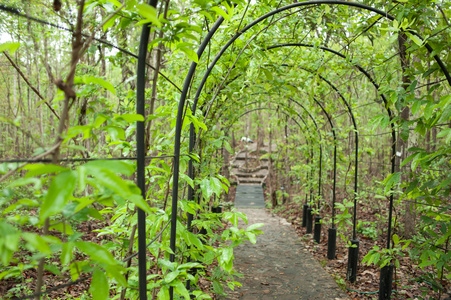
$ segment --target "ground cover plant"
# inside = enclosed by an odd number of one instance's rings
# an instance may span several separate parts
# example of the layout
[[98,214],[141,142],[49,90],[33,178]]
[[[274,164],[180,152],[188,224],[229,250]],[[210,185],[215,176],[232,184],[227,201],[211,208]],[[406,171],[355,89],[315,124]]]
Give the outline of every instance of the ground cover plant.
[[[237,147],[245,147],[240,137],[251,138],[257,145],[253,168],[261,156],[269,157],[268,202],[274,209],[291,209],[294,223],[303,221],[299,214],[306,203],[321,220],[324,234],[328,227],[336,228],[344,262],[353,240],[361,239],[359,265],[370,265],[377,282],[379,269],[393,265],[395,276],[390,290],[402,285],[419,289],[403,296],[443,298],[450,289],[450,182],[451,100],[450,96],[450,1],[318,1],[221,1],[211,0],[138,2],[134,0],[25,1],[5,0],[0,5],[0,82],[0,190],[0,290],[3,297],[127,299],[213,298],[238,284],[233,266],[233,248],[245,240],[256,241],[260,225],[238,228],[238,219],[247,217],[231,208],[219,212],[218,207],[230,207],[230,159]],[[337,280],[356,282],[356,278],[341,274]],[[415,284],[402,281],[408,272]],[[268,153],[260,152],[262,145],[270,145]],[[150,41],[141,43],[147,34]]]

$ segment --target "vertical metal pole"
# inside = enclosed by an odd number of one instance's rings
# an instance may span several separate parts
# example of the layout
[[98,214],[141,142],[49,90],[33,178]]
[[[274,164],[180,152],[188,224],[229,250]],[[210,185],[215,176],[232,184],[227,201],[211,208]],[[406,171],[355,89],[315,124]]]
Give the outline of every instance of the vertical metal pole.
[[[385,300],[390,299],[392,290],[393,270],[394,266],[391,264],[388,266],[384,266],[380,271],[380,279],[379,300]],[[388,225],[387,238],[387,243],[386,248],[389,249],[391,248],[391,235],[393,204],[393,192],[390,196],[389,209]],[[392,122],[392,142],[391,173],[394,174],[395,172],[396,138],[396,134],[394,129],[394,125]],[[389,110],[389,114],[391,118],[391,114]]]
[[[147,47],[149,39],[150,28],[150,24],[148,23],[143,25],[140,40],[137,67],[137,92],[136,112],[144,117],[145,121],[145,93],[146,70],[146,65]],[[139,294],[140,300],[147,300],[147,282],[146,249],[146,214],[142,209],[138,208],[138,226],[138,249],[139,255],[138,260],[139,276]],[[145,144],[145,122],[143,121],[138,121],[136,130],[137,152],[137,186],[140,188],[142,197],[146,200],[145,177],[145,157],[146,153]],[[155,8],[157,4],[157,0],[153,0],[148,3]]]
[[336,172],[337,150],[337,145],[335,128],[331,118],[328,113],[319,101],[315,97],[313,99],[320,107],[325,114],[328,120],[332,130],[334,141],[334,152],[333,175],[333,184],[332,207],[332,228],[329,228],[328,233],[328,253],[327,255],[328,259],[334,259],[336,250],[336,238],[337,230],[335,227],[335,213],[336,191]]
[[[173,252],[170,256],[170,261],[175,262],[176,242],[176,230],[178,195],[179,181],[180,159],[181,135],[185,103],[189,88],[198,63],[192,62],[185,80],[179,102],[176,120],[175,133],[174,150],[173,173],[172,200],[171,225],[170,238],[170,247]],[[198,59],[200,59],[206,47],[216,31],[224,20],[221,16],[220,16],[202,42],[197,52]],[[171,287],[169,291],[170,297],[171,300],[173,299],[173,288]],[[193,113],[195,113],[194,109]]]

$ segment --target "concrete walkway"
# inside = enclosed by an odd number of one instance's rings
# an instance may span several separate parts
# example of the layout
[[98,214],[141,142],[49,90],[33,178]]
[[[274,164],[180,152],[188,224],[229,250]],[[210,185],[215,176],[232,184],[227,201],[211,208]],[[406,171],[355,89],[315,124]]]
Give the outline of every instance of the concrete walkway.
[[[330,299],[334,300],[349,299],[347,295],[340,289],[332,277],[322,269],[320,265],[308,251],[302,241],[291,226],[286,220],[267,212],[264,208],[263,192],[259,186],[238,186],[235,201],[237,209],[245,213],[248,217],[248,225],[240,224],[244,228],[255,223],[262,223],[266,225],[260,229],[265,233],[257,237],[257,244],[253,245],[249,242],[243,243],[234,250],[236,271],[245,275],[237,280],[244,286],[229,292],[228,296],[221,299],[265,300],[270,299],[280,299],[284,300],[299,299]],[[256,195],[257,191],[261,193],[261,197]],[[244,191],[253,191],[247,193]]]

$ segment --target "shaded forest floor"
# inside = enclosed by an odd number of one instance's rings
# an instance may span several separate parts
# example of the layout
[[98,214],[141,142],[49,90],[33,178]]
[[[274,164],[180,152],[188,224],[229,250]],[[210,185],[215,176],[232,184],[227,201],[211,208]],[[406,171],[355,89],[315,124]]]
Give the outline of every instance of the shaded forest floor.
[[[286,218],[294,227],[299,236],[303,238],[307,248],[320,263],[323,268],[333,276],[341,288],[347,292],[351,299],[378,299],[379,281],[380,272],[378,267],[372,265],[368,266],[361,263],[362,259],[375,244],[382,248],[386,246],[386,238],[377,238],[370,226],[361,226],[358,231],[358,239],[360,240],[359,263],[356,283],[351,283],[345,280],[347,269],[348,248],[341,238],[337,236],[337,241],[336,260],[327,260],[327,226],[323,223],[321,235],[321,241],[318,245],[313,239],[312,234],[306,234],[306,227],[302,227],[302,205],[295,203],[289,203],[277,207],[272,211],[280,216]],[[416,264],[409,258],[406,252],[404,256],[399,258],[400,263],[400,267],[394,271],[392,299],[439,299],[438,293],[434,292],[429,284],[425,282],[418,282],[417,280],[426,274],[414,265]],[[371,225],[375,218],[375,212],[361,207],[359,214],[359,219],[368,222],[363,225]],[[350,230],[344,236],[349,238],[352,231]],[[446,295],[440,299],[446,299]]]

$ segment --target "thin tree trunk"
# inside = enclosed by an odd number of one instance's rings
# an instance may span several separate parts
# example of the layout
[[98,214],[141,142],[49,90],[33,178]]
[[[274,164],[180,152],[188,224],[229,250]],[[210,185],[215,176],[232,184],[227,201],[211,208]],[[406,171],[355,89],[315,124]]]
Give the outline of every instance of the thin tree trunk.
[[[402,70],[402,81],[404,89],[407,90],[411,83],[411,81],[407,73],[407,71],[410,66],[410,60],[408,56],[406,47],[407,35],[403,32],[398,33],[398,42],[401,66]],[[415,231],[415,208],[413,203],[405,201],[405,212],[404,235],[406,238],[410,238],[414,235]],[[409,147],[409,139],[404,141],[398,132],[398,140],[397,151],[400,155],[397,155],[397,167],[408,156],[407,151]],[[409,106],[405,105],[401,112],[400,118],[405,122],[409,121],[411,112]],[[404,176],[403,176],[402,180],[408,179]]]

